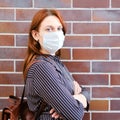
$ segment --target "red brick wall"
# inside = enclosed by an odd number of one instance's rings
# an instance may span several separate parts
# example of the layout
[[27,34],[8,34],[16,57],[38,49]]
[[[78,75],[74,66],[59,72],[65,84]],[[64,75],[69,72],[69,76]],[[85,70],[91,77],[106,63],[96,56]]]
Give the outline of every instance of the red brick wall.
[[120,21],[120,0],[12,0],[0,0],[0,111],[7,103],[7,98],[9,94],[19,95],[20,97],[23,84],[22,71],[23,60],[25,56],[25,54],[27,43],[27,38],[29,26],[32,18],[35,12],[41,8],[57,8],[62,14],[67,24],[67,32],[66,39],[63,50],[62,59],[64,63],[65,63],[75,79],[81,84],[85,86],[90,90],[91,94],[91,100],[90,111],[85,114],[84,120],[120,120]]

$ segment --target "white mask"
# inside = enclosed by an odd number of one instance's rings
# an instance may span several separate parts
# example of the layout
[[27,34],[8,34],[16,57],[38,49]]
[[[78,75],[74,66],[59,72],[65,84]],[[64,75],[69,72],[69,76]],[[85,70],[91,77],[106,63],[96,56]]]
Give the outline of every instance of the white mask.
[[65,36],[64,35],[62,31],[58,32],[50,32],[43,35],[43,45],[42,45],[44,49],[46,49],[51,55],[55,55],[55,52],[62,48],[63,46]]

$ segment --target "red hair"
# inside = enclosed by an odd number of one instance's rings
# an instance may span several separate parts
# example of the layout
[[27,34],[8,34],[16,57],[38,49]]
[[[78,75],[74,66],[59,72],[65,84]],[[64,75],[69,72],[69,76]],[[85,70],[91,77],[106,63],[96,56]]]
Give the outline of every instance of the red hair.
[[[63,27],[63,31],[64,35],[66,33],[66,29],[65,24],[63,20],[63,19],[58,11],[53,9],[41,9],[43,10],[39,10],[34,16],[32,20],[32,21],[29,31],[28,45],[27,54],[24,64],[23,71],[24,78],[26,77],[27,71],[27,65],[28,67],[30,63],[39,55],[40,55],[40,51],[41,47],[39,43],[33,38],[32,34],[32,30],[34,30],[38,31],[42,21],[48,16],[53,15],[57,17],[60,21]],[[60,55],[60,49],[56,54],[56,55]]]

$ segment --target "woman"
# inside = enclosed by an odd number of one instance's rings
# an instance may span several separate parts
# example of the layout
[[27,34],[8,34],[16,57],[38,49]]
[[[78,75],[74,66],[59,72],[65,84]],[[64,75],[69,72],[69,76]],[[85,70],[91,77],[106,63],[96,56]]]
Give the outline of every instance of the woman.
[[[52,120],[56,119],[73,120],[82,120],[84,113],[84,109],[88,107],[86,94],[87,92],[82,89],[77,82],[74,81],[67,69],[59,59],[60,53],[60,49],[62,48],[64,41],[66,30],[64,22],[59,12],[55,10],[49,9],[45,9],[38,11],[33,18],[30,29],[29,34],[28,52],[27,56],[25,60],[23,72],[26,79],[26,91],[29,109],[37,114],[39,106],[43,103],[42,102],[43,100],[46,104],[46,105],[41,115],[39,116],[38,116],[37,120]],[[34,61],[38,61],[31,65],[32,66],[29,65]],[[28,66],[30,66],[29,69],[28,71]]]

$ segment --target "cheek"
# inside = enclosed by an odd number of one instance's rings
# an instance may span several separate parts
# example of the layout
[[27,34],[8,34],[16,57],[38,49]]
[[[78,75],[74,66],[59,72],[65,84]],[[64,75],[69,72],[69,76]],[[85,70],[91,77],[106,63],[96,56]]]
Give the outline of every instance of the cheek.
[[43,45],[43,38],[40,34],[39,39],[40,46],[41,45]]
[[43,45],[43,36],[46,32],[42,30],[40,30],[39,35],[39,41],[40,45]]

